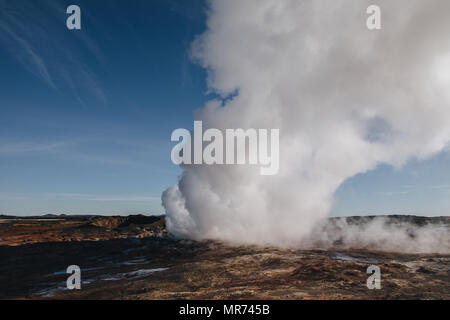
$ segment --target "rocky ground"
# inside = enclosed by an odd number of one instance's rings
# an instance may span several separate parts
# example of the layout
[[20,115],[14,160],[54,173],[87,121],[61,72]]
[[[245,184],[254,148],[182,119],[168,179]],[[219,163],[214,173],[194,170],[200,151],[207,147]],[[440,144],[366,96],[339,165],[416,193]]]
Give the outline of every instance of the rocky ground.
[[[234,246],[212,241],[196,242],[184,240],[176,240],[167,235],[163,217],[85,217],[52,217],[44,220],[3,218],[0,222],[0,299],[7,299],[450,299],[450,254],[407,254],[336,248],[325,250],[292,250],[269,247],[243,246]],[[67,290],[66,285],[66,270],[69,265],[77,265],[81,267],[82,290]],[[369,265],[379,266],[381,271],[381,290],[369,290],[366,285]]]

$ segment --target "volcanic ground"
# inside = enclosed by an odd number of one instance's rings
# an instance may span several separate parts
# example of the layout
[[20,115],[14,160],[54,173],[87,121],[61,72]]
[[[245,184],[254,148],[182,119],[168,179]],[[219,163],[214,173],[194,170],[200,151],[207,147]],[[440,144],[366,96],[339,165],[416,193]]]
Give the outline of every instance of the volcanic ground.
[[[450,299],[450,254],[442,253],[410,254],[362,249],[333,247],[325,249],[305,250],[258,246],[237,246],[214,241],[192,241],[176,239],[166,232],[164,217],[131,216],[127,217],[55,216],[20,218],[0,215],[0,299]],[[82,282],[81,290],[67,290],[66,281],[69,276],[66,272],[68,265],[80,265]],[[367,268],[371,265],[379,266],[381,273],[381,289],[369,290],[367,286]],[[391,217],[391,219],[410,219],[414,224],[423,225],[435,223],[450,225],[449,218],[443,217],[437,219],[417,217]]]

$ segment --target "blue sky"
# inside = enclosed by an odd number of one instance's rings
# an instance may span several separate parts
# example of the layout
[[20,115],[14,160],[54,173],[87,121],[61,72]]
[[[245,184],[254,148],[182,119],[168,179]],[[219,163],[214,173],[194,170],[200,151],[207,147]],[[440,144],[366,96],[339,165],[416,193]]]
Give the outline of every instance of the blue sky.
[[[205,2],[198,0],[153,0],[103,1],[0,0],[0,213],[24,215],[31,214],[67,213],[129,214],[134,213],[163,214],[160,197],[163,190],[175,183],[181,171],[170,162],[170,134],[175,128],[192,128],[193,112],[207,101],[206,72],[189,60],[189,43],[205,29]],[[409,213],[427,215],[448,215],[450,211],[450,154],[443,153],[425,161],[412,161],[401,169],[382,166],[371,172],[359,175],[347,181],[337,192],[334,215],[396,213]],[[82,30],[72,32],[66,28],[66,7],[72,4],[80,5],[82,12]]]

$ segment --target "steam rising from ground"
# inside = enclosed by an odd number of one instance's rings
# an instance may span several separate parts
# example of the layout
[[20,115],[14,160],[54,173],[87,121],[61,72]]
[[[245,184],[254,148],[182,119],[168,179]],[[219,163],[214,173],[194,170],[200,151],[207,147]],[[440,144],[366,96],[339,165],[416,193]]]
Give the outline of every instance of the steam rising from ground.
[[433,253],[450,254],[450,218],[442,217],[429,218],[408,216],[404,217],[398,216],[379,216],[377,217],[360,217],[338,218],[322,221],[315,225],[310,237],[306,238],[302,243],[302,247],[307,248],[365,249],[381,251],[411,253]]
[[[191,165],[183,167],[184,172],[177,185],[163,192],[163,204],[166,208],[168,229],[175,235],[196,239],[210,238],[246,243],[273,244],[283,246],[299,246],[309,242],[317,224],[328,215],[332,207],[334,191],[348,178],[373,169],[382,162],[399,167],[411,158],[426,158],[442,150],[450,140],[450,18],[450,2],[446,0],[378,0],[382,13],[382,30],[370,31],[366,28],[366,9],[374,1],[322,0],[219,0],[211,1],[207,31],[193,43],[193,56],[209,72],[208,83],[211,90],[228,99],[211,101],[194,116],[203,121],[204,128],[280,128],[280,171],[276,176],[259,176],[259,168],[239,165],[225,166]],[[380,234],[376,228],[367,228],[363,238],[374,240]],[[392,229],[388,235],[401,235]],[[389,239],[384,229],[382,238]]]

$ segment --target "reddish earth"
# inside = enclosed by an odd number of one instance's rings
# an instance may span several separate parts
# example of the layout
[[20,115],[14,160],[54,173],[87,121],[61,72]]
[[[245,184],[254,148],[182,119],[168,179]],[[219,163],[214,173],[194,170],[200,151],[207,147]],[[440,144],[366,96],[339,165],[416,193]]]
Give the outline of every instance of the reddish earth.
[[[173,239],[166,234],[163,217],[132,216],[128,217],[63,217],[58,220],[53,219],[39,220],[25,219],[13,220],[5,216],[0,222],[0,299],[248,299],[450,299],[450,254],[406,254],[358,250],[292,250],[269,247],[243,246],[233,246],[211,241],[197,242]],[[66,285],[66,270],[69,265],[77,265],[81,267],[82,290],[67,290]],[[378,265],[381,271],[381,290],[369,290],[366,285],[369,265]]]

